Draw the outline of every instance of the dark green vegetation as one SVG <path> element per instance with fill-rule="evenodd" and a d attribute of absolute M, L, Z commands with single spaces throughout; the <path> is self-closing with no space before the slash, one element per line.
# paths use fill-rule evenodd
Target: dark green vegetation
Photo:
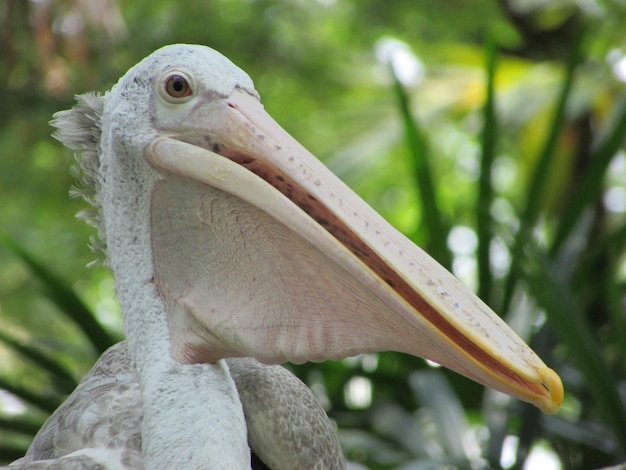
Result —
<path fill-rule="evenodd" d="M 626 161 L 623 150 L 626 121 L 625 81 L 626 69 L 626 12 L 617 1 L 395 1 L 174 1 L 91 2 L 104 10 L 86 10 L 90 2 L 5 0 L 0 5 L 0 325 L 0 387 L 22 401 L 16 409 L 7 393 L 0 394 L 0 462 L 21 456 L 41 423 L 72 389 L 105 346 L 121 337 L 121 321 L 113 297 L 111 276 L 103 267 L 84 268 L 94 257 L 85 243 L 93 231 L 72 216 L 86 204 L 69 198 L 71 154 L 50 138 L 49 120 L 53 112 L 71 106 L 73 93 L 108 89 L 123 72 L 154 49 L 172 42 L 202 43 L 219 50 L 251 74 L 271 114 L 387 218 L 468 283 L 521 334 L 564 380 L 566 395 L 562 410 L 553 417 L 485 389 L 453 373 L 430 367 L 419 359 L 391 353 L 332 363 L 303 365 L 293 369 L 317 392 L 338 424 L 347 456 L 372 468 L 395 468 L 412 461 L 430 469 L 444 463 L 457 468 L 521 468 L 528 456 L 547 448 L 568 469 L 590 469 L 626 460 L 626 257 Z M 391 37 L 403 42 L 425 67 L 423 79 L 395 82 L 388 66 L 375 56 Z M 348 390 L 368 391 L 361 403 Z"/>

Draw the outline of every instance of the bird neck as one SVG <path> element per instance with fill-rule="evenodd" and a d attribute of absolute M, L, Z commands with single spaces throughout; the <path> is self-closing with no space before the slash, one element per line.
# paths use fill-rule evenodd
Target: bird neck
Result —
<path fill-rule="evenodd" d="M 106 178 L 107 184 L 100 195 L 105 225 L 109 263 L 115 275 L 117 293 L 123 314 L 129 352 L 137 370 L 141 386 L 144 409 L 142 436 L 144 463 L 145 468 L 249 468 L 250 462 L 245 421 L 236 388 L 225 363 L 187 365 L 179 363 L 172 358 L 168 324 L 164 303 L 154 282 L 154 264 L 151 243 L 150 220 L 151 188 L 159 178 L 156 173 L 142 178 L 131 170 L 111 165 Z M 131 161 L 132 155 L 123 155 L 119 161 Z"/>

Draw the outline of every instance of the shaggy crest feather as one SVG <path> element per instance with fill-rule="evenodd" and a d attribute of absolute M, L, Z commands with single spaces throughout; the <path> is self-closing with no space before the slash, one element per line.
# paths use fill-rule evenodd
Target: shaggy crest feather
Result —
<path fill-rule="evenodd" d="M 77 185 L 70 190 L 70 197 L 83 197 L 93 208 L 80 211 L 76 216 L 96 228 L 98 232 L 99 240 L 94 237 L 90 240 L 90 248 L 104 257 L 106 250 L 106 239 L 100 212 L 100 206 L 95 196 L 99 189 L 99 169 L 100 163 L 98 153 L 101 131 L 100 119 L 104 105 L 104 96 L 97 93 L 92 92 L 76 96 L 76 105 L 71 109 L 55 113 L 50 124 L 56 129 L 53 136 L 71 150 L 75 151 L 76 164 L 72 169 L 72 175 L 77 179 Z"/>

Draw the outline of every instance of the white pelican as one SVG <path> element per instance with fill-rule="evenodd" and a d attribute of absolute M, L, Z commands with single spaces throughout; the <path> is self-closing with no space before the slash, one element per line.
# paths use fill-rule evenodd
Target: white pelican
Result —
<path fill-rule="evenodd" d="M 560 380 L 489 308 L 432 259 L 392 227 L 270 118 L 263 108 L 250 78 L 221 54 L 203 46 L 177 45 L 162 47 L 128 71 L 106 95 L 84 94 L 73 109 L 54 115 L 58 139 L 79 153 L 85 181 L 94 187 L 95 225 L 105 246 L 124 317 L 127 341 L 107 351 L 67 402 L 50 418 L 17 468 L 90 468 L 99 464 L 109 468 L 184 469 L 209 468 L 250 469 L 250 446 L 273 468 L 338 468 L 344 466 L 330 423 L 300 384 L 281 369 L 262 365 L 247 357 L 268 364 L 336 359 L 367 352 L 393 350 L 427 358 L 491 387 L 532 403 L 549 413 L 557 410 L 564 394 Z M 257 390 L 255 380 L 268 386 Z"/>

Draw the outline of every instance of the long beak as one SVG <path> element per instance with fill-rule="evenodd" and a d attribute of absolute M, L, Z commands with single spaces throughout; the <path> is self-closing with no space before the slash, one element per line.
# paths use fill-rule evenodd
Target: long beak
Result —
<path fill-rule="evenodd" d="M 534 404 L 547 413 L 555 413 L 563 399 L 562 382 L 509 327 L 479 299 L 433 259 L 390 225 L 275 122 L 264 110 L 258 99 L 240 90 L 235 90 L 228 98 L 212 103 L 205 115 L 197 118 L 202 124 L 205 148 L 171 138 L 158 138 L 146 149 L 146 157 L 155 167 L 217 188 L 247 201 L 283 224 L 343 266 L 367 290 L 388 307 L 375 320 L 382 332 L 384 322 L 401 325 L 383 339 L 372 339 L 371 347 L 362 347 L 357 350 L 395 350 L 430 359 L 488 386 Z M 231 184 L 236 175 L 238 185 Z"/>

